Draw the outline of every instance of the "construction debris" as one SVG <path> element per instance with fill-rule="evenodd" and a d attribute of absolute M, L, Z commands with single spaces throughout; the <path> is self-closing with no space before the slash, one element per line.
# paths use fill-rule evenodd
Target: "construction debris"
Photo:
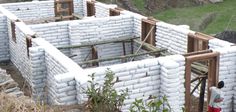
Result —
<path fill-rule="evenodd" d="M 16 95 L 17 97 L 22 96 L 24 95 L 22 91 L 20 91 L 20 88 L 19 88 L 17 83 L 12 79 L 10 75 L 7 74 L 5 70 L 0 69 L 0 92 L 2 92 L 8 94 Z"/>

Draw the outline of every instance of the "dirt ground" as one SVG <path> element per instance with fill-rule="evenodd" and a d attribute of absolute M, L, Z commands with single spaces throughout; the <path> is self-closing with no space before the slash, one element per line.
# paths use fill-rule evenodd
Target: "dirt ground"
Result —
<path fill-rule="evenodd" d="M 0 68 L 4 69 L 4 71 L 5 69 L 7 73 L 10 74 L 14 81 L 17 82 L 21 90 L 22 91 L 23 91 L 25 96 L 31 96 L 31 93 L 28 85 L 25 80 L 22 76 L 18 69 L 10 62 L 1 62 L 0 64 Z"/>
<path fill-rule="evenodd" d="M 28 85 L 17 68 L 10 62 L 1 62 L 0 64 L 0 68 L 6 70 L 7 73 L 10 74 L 14 81 L 18 83 L 21 90 L 22 91 L 23 91 L 25 96 L 29 96 L 30 98 L 31 94 L 30 89 Z M 49 108 L 48 110 L 53 110 L 53 112 L 83 112 L 81 111 L 84 107 L 84 105 L 78 105 L 62 106 L 51 106 L 47 105 L 45 106 Z M 26 98 L 25 100 L 27 100 Z"/>

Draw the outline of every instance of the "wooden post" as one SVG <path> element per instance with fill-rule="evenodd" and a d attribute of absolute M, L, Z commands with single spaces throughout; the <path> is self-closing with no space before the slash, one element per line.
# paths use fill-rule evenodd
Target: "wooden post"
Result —
<path fill-rule="evenodd" d="M 193 52 L 194 50 L 194 46 L 193 48 L 194 44 L 194 38 L 190 37 L 194 35 L 188 35 L 188 39 L 187 48 L 187 53 Z"/>
<path fill-rule="evenodd" d="M 92 60 L 94 60 L 98 59 L 98 56 L 97 51 L 95 47 L 96 46 L 92 46 Z M 95 66 L 99 66 L 98 62 L 93 62 L 92 65 Z"/>
<path fill-rule="evenodd" d="M 206 77 L 204 78 L 202 78 L 201 87 L 200 91 L 200 95 L 198 107 L 199 107 L 198 110 L 198 112 L 203 112 L 204 106 L 204 97 L 205 93 L 206 81 Z"/>
<path fill-rule="evenodd" d="M 191 93 L 190 95 L 191 87 L 191 81 L 190 83 L 191 79 L 191 64 L 192 62 L 187 58 L 186 57 L 186 61 L 185 76 L 185 87 L 186 91 L 185 92 L 185 106 L 186 112 L 190 112 L 191 106 L 191 99 L 190 101 L 191 97 Z"/>
<path fill-rule="evenodd" d="M 94 1 L 87 1 L 87 16 L 89 17 L 90 16 L 94 16 L 95 14 L 95 5 Z"/>

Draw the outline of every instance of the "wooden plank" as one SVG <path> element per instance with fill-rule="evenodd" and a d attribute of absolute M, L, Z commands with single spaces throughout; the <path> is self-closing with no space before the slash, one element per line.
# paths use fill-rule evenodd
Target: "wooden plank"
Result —
<path fill-rule="evenodd" d="M 95 3 L 92 1 L 88 1 L 86 2 L 87 4 L 87 16 L 89 17 L 90 16 L 94 16 L 95 14 Z"/>
<path fill-rule="evenodd" d="M 110 8 L 109 11 L 109 15 L 112 16 L 119 16 L 120 14 L 120 10 Z"/>
<path fill-rule="evenodd" d="M 134 39 L 133 41 L 138 44 L 140 45 L 143 44 L 142 47 L 142 49 L 144 49 L 148 51 L 154 51 L 160 49 L 152 45 L 147 43 L 143 43 L 143 42 L 137 39 Z"/>
<path fill-rule="evenodd" d="M 184 56 L 187 57 L 185 56 L 197 55 L 205 53 L 209 53 L 213 51 L 211 50 L 204 50 L 200 51 L 197 51 L 185 54 L 182 55 Z"/>
<path fill-rule="evenodd" d="M 112 60 L 123 59 L 133 57 L 144 55 L 149 54 L 154 54 L 152 53 L 159 54 L 161 52 L 167 50 L 165 49 L 161 49 L 157 51 L 152 51 L 143 53 L 135 54 L 131 54 L 123 56 L 111 57 L 98 59 L 92 60 L 87 61 L 79 63 L 79 65 L 88 64 L 98 62 L 111 61 Z"/>
<path fill-rule="evenodd" d="M 206 38 L 204 39 L 208 40 L 216 38 L 209 35 L 199 32 L 196 32 L 195 35 L 199 38 Z"/>
<path fill-rule="evenodd" d="M 189 35 L 188 38 L 187 49 L 187 53 L 194 52 L 194 38 L 190 37 L 193 35 Z"/>
<path fill-rule="evenodd" d="M 15 25 L 15 21 L 11 21 L 11 33 L 12 39 L 16 44 L 16 30 L 14 29 L 16 29 Z"/>
<path fill-rule="evenodd" d="M 196 61 L 206 60 L 210 58 L 217 57 L 215 56 L 219 56 L 219 53 L 217 52 L 213 52 L 211 53 L 201 54 L 189 56 L 187 57 L 185 57 L 193 62 Z"/>
<path fill-rule="evenodd" d="M 122 38 L 122 36 L 120 40 L 120 38 L 112 40 L 107 40 L 99 42 L 94 43 L 90 42 L 91 43 L 85 43 L 78 45 L 71 45 L 67 46 L 57 47 L 58 49 L 62 49 L 77 48 L 86 47 L 96 45 L 98 45 L 110 43 L 114 43 L 127 42 L 131 42 L 131 38 Z M 133 37 L 132 39 L 134 39 Z"/>

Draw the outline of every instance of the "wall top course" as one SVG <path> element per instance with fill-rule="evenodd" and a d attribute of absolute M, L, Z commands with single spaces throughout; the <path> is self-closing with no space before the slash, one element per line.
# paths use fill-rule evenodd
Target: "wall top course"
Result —
<path fill-rule="evenodd" d="M 169 28 L 176 29 L 174 30 L 180 33 L 184 33 L 182 34 L 188 35 L 189 33 L 194 34 L 197 32 L 188 29 L 184 27 L 175 25 L 174 24 L 170 24 L 165 22 L 160 21 L 162 22 L 158 22 L 156 23 L 157 27 L 160 26 L 167 28 Z"/>
<path fill-rule="evenodd" d="M 109 4 L 109 5 L 104 3 L 98 2 L 97 3 L 96 1 L 95 6 L 98 6 L 96 5 L 108 8 L 116 8 L 118 6 L 114 4 Z"/>
<path fill-rule="evenodd" d="M 147 19 L 148 18 L 144 16 L 130 11 L 124 10 L 120 12 L 122 15 L 129 15 L 139 18 Z"/>
<path fill-rule="evenodd" d="M 211 43 L 214 44 L 226 47 L 232 47 L 230 46 L 235 44 L 227 41 L 226 41 L 215 38 L 214 39 L 210 39 L 209 41 L 210 45 Z"/>
<path fill-rule="evenodd" d="M 115 16 L 111 17 L 97 18 L 92 18 L 88 19 L 80 20 L 71 21 L 70 24 L 72 26 L 77 26 L 79 24 L 93 24 L 91 23 L 101 24 L 105 22 L 107 22 L 111 20 L 124 19 L 130 18 L 133 16 L 127 15 L 124 15 L 120 16 Z"/>
<path fill-rule="evenodd" d="M 217 48 L 212 50 L 215 51 L 222 53 L 221 54 L 235 53 L 236 53 L 236 46 L 231 46 L 229 49 L 229 47 Z"/>
<path fill-rule="evenodd" d="M 80 73 L 84 70 L 73 61 L 62 53 L 56 48 L 44 39 L 42 38 L 34 38 L 36 39 L 31 40 L 36 43 L 40 46 L 41 46 L 46 50 L 44 51 L 48 53 L 52 56 L 61 64 L 70 72 L 74 74 L 79 73 Z"/>
<path fill-rule="evenodd" d="M 29 5 L 43 3 L 54 3 L 54 0 L 52 1 L 37 1 L 27 2 L 23 2 L 11 3 L 1 4 L 1 6 L 7 6 L 5 7 L 11 6 L 20 5 L 18 6 L 23 5 Z"/>
<path fill-rule="evenodd" d="M 16 27 L 17 25 L 19 29 L 27 35 L 32 36 L 36 34 L 36 33 L 29 28 L 24 22 L 16 22 Z"/>
<path fill-rule="evenodd" d="M 83 84 L 84 83 L 86 83 L 89 79 L 90 78 L 86 75 L 84 75 L 84 70 L 73 61 L 62 53 L 52 45 L 48 42 L 46 41 L 42 38 L 36 38 L 32 40 L 32 41 L 36 43 L 40 46 L 44 48 L 45 52 L 49 53 L 50 55 L 51 56 L 56 60 L 70 72 L 63 74 L 62 75 L 58 74 L 59 76 L 54 77 L 59 81 L 70 80 L 71 80 L 75 79 L 75 75 L 77 77 L 77 81 L 78 81 Z"/>
<path fill-rule="evenodd" d="M 0 5 L 0 10 L 2 13 L 2 14 L 6 15 L 9 19 L 14 20 L 18 20 L 18 17 L 17 17 L 12 13 Z"/>
<path fill-rule="evenodd" d="M 28 25 L 29 27 L 40 28 L 50 27 L 63 25 L 68 24 L 74 21 L 62 21 L 60 22 L 53 22 L 40 24 L 36 24 Z"/>

